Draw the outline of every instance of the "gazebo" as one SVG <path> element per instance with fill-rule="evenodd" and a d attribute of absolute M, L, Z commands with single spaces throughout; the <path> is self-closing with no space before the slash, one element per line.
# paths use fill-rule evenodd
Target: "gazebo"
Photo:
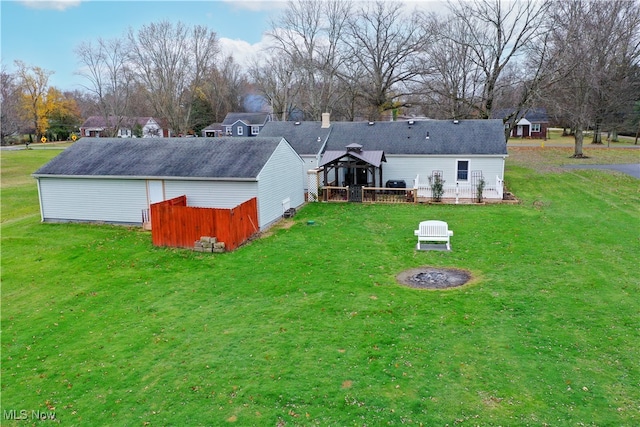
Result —
<path fill-rule="evenodd" d="M 334 183 L 334 186 L 348 187 L 354 190 L 360 189 L 364 186 L 373 187 L 382 186 L 383 181 L 382 162 L 386 162 L 385 153 L 379 150 L 369 151 L 363 150 L 362 145 L 353 143 L 346 146 L 345 150 L 337 151 L 326 151 L 318 165 L 324 169 L 324 180 L 325 184 Z M 329 178 L 332 173 L 333 175 L 331 181 Z"/>

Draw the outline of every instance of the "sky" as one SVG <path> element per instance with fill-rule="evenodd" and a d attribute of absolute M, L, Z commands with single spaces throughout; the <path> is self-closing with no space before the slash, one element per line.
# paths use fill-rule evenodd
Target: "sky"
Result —
<path fill-rule="evenodd" d="M 235 60 L 243 66 L 260 50 L 266 41 L 265 32 L 270 29 L 270 19 L 280 13 L 287 4 L 282 0 L 226 0 L 164 1 L 160 0 L 114 1 L 80 0 L 48 1 L 42 0 L 12 1 L 0 0 L 0 55 L 2 68 L 10 72 L 15 70 L 14 60 L 20 60 L 30 66 L 37 66 L 53 72 L 48 84 L 64 91 L 82 89 L 82 83 L 87 84 L 86 79 L 76 74 L 81 66 L 74 51 L 81 42 L 95 42 L 100 38 L 108 40 L 125 36 L 130 27 L 137 31 L 141 26 L 166 20 L 175 23 L 179 21 L 189 25 L 204 25 L 216 32 L 225 52 L 233 51 Z"/>
<path fill-rule="evenodd" d="M 188 25 L 204 25 L 217 33 L 223 52 L 232 53 L 237 63 L 244 67 L 248 66 L 268 42 L 265 33 L 271 29 L 271 23 L 287 6 L 286 0 L 148 0 L 120 1 L 98 0 L 0 0 L 0 61 L 4 70 L 11 72 L 16 71 L 14 61 L 19 60 L 30 66 L 36 66 L 54 73 L 49 77 L 49 84 L 63 91 L 81 89 L 90 82 L 77 73 L 81 66 L 74 51 L 83 42 L 96 42 L 100 38 L 105 40 L 124 38 L 129 29 L 139 30 L 142 26 L 167 20 L 176 23 L 180 21 Z M 412 10 L 416 7 L 424 7 L 437 12 L 442 11 L 443 0 L 394 0 L 403 2 Z"/>

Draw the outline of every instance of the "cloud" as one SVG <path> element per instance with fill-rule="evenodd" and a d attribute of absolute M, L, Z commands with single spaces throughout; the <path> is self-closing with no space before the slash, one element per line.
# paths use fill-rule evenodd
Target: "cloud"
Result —
<path fill-rule="evenodd" d="M 258 43 L 251 44 L 243 40 L 220 37 L 220 43 L 222 52 L 225 56 L 232 55 L 236 63 L 245 70 L 257 62 L 265 48 L 270 44 L 265 35 Z"/>
<path fill-rule="evenodd" d="M 237 9 L 246 10 L 255 12 L 266 11 L 271 11 L 275 8 L 283 8 L 287 6 L 287 0 L 223 0 L 223 2 L 229 4 L 232 8 Z"/>
<path fill-rule="evenodd" d="M 19 2 L 28 8 L 37 9 L 47 9 L 54 10 L 63 11 L 69 8 L 79 6 L 82 0 L 23 0 Z"/>

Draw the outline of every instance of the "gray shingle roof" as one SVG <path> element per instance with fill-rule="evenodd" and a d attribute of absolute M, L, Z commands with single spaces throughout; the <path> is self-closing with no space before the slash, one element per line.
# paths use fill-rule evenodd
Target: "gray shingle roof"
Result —
<path fill-rule="evenodd" d="M 89 116 L 84 122 L 81 127 L 86 128 L 113 127 L 117 124 L 118 118 L 114 116 L 109 116 L 107 120 L 102 116 Z M 141 126 L 145 126 L 149 121 L 149 120 L 153 119 L 160 124 L 157 120 L 152 117 L 121 117 L 121 126 L 127 126 L 132 127 L 136 124 L 139 124 Z"/>
<path fill-rule="evenodd" d="M 532 108 L 528 110 L 523 114 L 521 112 L 516 118 L 516 122 L 522 118 L 528 119 L 527 120 L 532 123 L 549 123 L 549 118 L 547 112 L 545 108 Z M 492 118 L 502 119 L 513 113 L 515 111 L 512 109 L 500 109 L 492 113 Z"/>
<path fill-rule="evenodd" d="M 331 124 L 331 132 L 328 139 L 326 150 L 338 151 L 353 143 L 357 143 L 363 146 L 363 150 L 368 151 L 381 150 L 387 155 L 507 155 L 507 150 L 503 124 L 501 120 L 460 120 L 457 124 L 453 121 L 439 120 L 376 122 L 371 125 L 367 122 L 337 122 Z M 287 139 L 295 150 L 295 141 Z"/>
<path fill-rule="evenodd" d="M 238 121 L 242 121 L 248 125 L 263 125 L 267 121 L 269 117 L 269 113 L 228 113 L 225 118 L 222 124 L 225 125 L 232 125 Z"/>
<path fill-rule="evenodd" d="M 317 155 L 322 148 L 333 126 L 329 128 L 321 128 L 321 122 L 317 121 L 291 122 L 293 121 L 269 121 L 260 132 L 260 136 L 269 136 L 274 137 L 279 136 L 284 137 L 299 155 Z"/>
<path fill-rule="evenodd" d="M 249 179 L 256 178 L 278 145 L 282 142 L 282 138 L 259 137 L 241 137 L 195 138 L 130 139 L 108 138 L 82 138 L 35 172 L 33 176 L 52 175 L 77 176 L 161 177 L 209 178 L 216 179 Z"/>
<path fill-rule="evenodd" d="M 502 120 L 460 120 L 457 124 L 452 121 L 438 120 L 416 120 L 411 125 L 409 121 L 383 122 L 375 122 L 372 126 L 367 122 L 332 122 L 330 128 L 322 129 L 321 122 L 268 122 L 261 132 L 260 136 L 283 136 L 299 155 L 317 154 L 321 150 L 323 141 L 327 140 L 326 150 L 341 151 L 349 144 L 356 143 L 362 145 L 365 151 L 383 151 L 388 155 L 497 155 L 507 154 L 506 142 Z"/>

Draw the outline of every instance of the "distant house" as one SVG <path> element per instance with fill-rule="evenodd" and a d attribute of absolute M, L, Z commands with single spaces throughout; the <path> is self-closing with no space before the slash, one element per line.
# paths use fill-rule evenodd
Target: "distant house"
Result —
<path fill-rule="evenodd" d="M 337 179 L 332 179 L 334 185 L 348 186 L 372 183 L 405 182 L 407 187 L 418 188 L 428 186 L 428 177 L 438 174 L 443 179 L 449 195 L 456 191 L 470 193 L 477 179 L 481 177 L 486 181 L 486 198 L 501 198 L 504 175 L 504 166 L 507 150 L 502 120 L 414 120 L 386 122 L 330 122 L 326 116 L 322 122 L 268 122 L 261 132 L 261 136 L 283 136 L 305 161 L 304 169 L 316 168 L 328 162 L 324 157 L 330 152 L 342 152 L 353 146 L 367 153 L 383 153 L 386 161 L 378 165 L 379 170 L 372 172 L 371 166 L 377 162 L 366 162 L 361 165 L 355 163 L 352 170 L 343 167 Z"/>
<path fill-rule="evenodd" d="M 150 117 L 125 117 L 119 118 L 111 115 L 106 121 L 104 116 L 91 116 L 85 120 L 80 129 L 81 136 L 86 137 L 104 137 L 111 133 L 118 127 L 117 133 L 115 136 L 119 138 L 133 138 L 138 130 L 143 138 L 156 138 L 169 136 L 169 131 L 162 126 L 160 120 Z"/>
<path fill-rule="evenodd" d="M 258 135 L 266 123 L 271 120 L 271 115 L 268 113 L 228 113 L 223 121 L 222 125 L 225 136 L 244 137 L 250 137 Z"/>
<path fill-rule="evenodd" d="M 259 229 L 264 229 L 282 216 L 285 199 L 294 208 L 304 203 L 303 178 L 300 173 L 302 160 L 283 138 L 237 138 L 223 137 L 219 138 L 194 138 L 186 142 L 181 138 L 164 138 L 157 140 L 135 139 L 125 142 L 116 138 L 83 138 L 32 174 L 37 179 L 42 222 L 76 221 L 142 225 L 142 213 L 153 203 L 186 195 L 189 206 L 230 209 L 253 198 L 257 199 Z"/>
<path fill-rule="evenodd" d="M 523 113 L 518 114 L 514 116 L 510 123 L 505 123 L 505 128 L 511 126 L 510 136 L 516 138 L 531 138 L 542 139 L 546 138 L 549 121 L 549 119 L 545 108 L 532 108 Z M 496 119 L 503 119 L 512 115 L 514 111 L 510 109 L 501 109 L 492 114 L 492 117 Z"/>

